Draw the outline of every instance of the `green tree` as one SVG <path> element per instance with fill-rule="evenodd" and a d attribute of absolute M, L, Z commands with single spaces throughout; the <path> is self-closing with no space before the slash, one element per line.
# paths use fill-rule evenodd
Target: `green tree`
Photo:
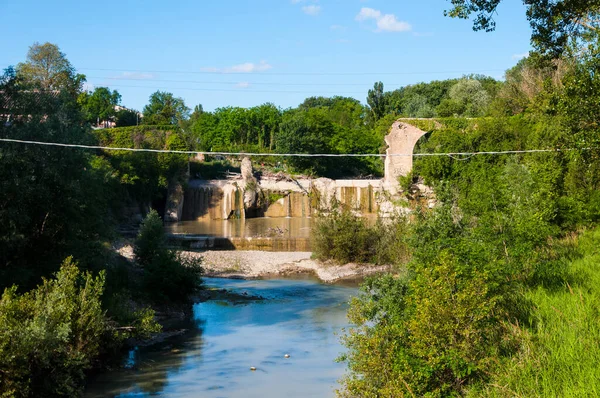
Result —
<path fill-rule="evenodd" d="M 72 259 L 68 258 L 64 262 L 55 279 L 46 280 L 36 289 L 22 295 L 18 295 L 16 286 L 5 290 L 0 300 L 0 384 L 0 392 L 1 396 L 26 397 L 53 396 L 76 396 L 81 394 L 86 371 L 92 368 L 100 355 L 112 338 L 109 323 L 101 306 L 101 298 L 105 281 L 103 272 L 96 279 L 89 273 L 81 273 Z"/>
<path fill-rule="evenodd" d="M 532 28 L 531 40 L 538 50 L 553 57 L 562 53 L 567 47 L 571 38 L 582 40 L 590 39 L 600 28 L 600 0 L 522 0 L 527 8 L 527 17 Z M 473 29 L 478 30 L 493 31 L 496 25 L 493 16 L 502 0 L 480 0 L 476 1 L 462 0 L 450 0 L 453 7 L 444 13 L 449 16 L 467 19 L 475 13 Z"/>
<path fill-rule="evenodd" d="M 284 113 L 276 139 L 276 148 L 279 153 L 330 153 L 330 141 L 335 133 L 335 129 L 332 123 L 328 119 L 327 110 L 322 108 L 313 108 L 306 110 L 294 110 Z M 327 169 L 327 159 L 319 159 L 319 160 L 296 157 L 289 159 L 289 164 L 298 169 L 306 171 L 311 170 L 318 173 Z"/>
<path fill-rule="evenodd" d="M 384 94 L 383 82 L 377 82 L 374 84 L 374 88 L 368 91 L 367 102 L 370 107 L 375 120 L 375 121 L 381 118 L 385 114 L 386 104 L 386 98 Z"/>
<path fill-rule="evenodd" d="M 115 119 L 116 127 L 122 127 L 135 126 L 139 124 L 141 120 L 141 117 L 138 111 L 123 108 L 117 111 Z"/>
<path fill-rule="evenodd" d="M 151 95 L 148 104 L 144 107 L 143 114 L 143 123 L 150 125 L 178 125 L 188 119 L 190 110 L 185 104 L 183 99 L 174 97 L 172 93 L 157 91 Z"/>
<path fill-rule="evenodd" d="M 439 115 L 444 117 L 457 115 L 460 116 L 475 117 L 484 115 L 490 102 L 490 97 L 479 80 L 465 78 L 460 80 L 449 89 L 449 98 L 442 101 L 437 110 Z"/>
<path fill-rule="evenodd" d="M 80 74 L 76 74 L 74 69 L 64 53 L 62 53 L 57 45 L 49 43 L 40 44 L 36 42 L 29 49 L 26 62 L 18 64 L 16 70 L 19 78 L 26 83 L 45 90 L 68 90 L 74 93 L 79 92 L 85 80 L 85 76 Z"/>
<path fill-rule="evenodd" d="M 189 299 L 190 295 L 200 288 L 202 271 L 201 261 L 191 258 L 183 258 L 165 247 L 166 238 L 162 222 L 157 212 L 152 210 L 143 221 L 135 245 L 136 260 L 144 269 L 143 281 L 146 292 L 155 300 L 161 302 L 165 300 L 183 302 Z"/>
<path fill-rule="evenodd" d="M 272 103 L 266 103 L 256 107 L 250 108 L 250 117 L 253 125 L 257 132 L 252 135 L 257 137 L 257 141 L 256 144 L 261 148 L 266 148 L 273 149 L 275 142 L 275 136 L 281 120 L 281 110 Z"/>
<path fill-rule="evenodd" d="M 91 153 L 75 149 L 5 143 L 0 146 L 0 289 L 15 282 L 25 289 L 37 284 L 38 277 L 50 275 L 63 258 L 72 254 L 79 260 L 103 261 L 98 257 L 94 260 L 90 254 L 100 238 L 108 236 L 111 223 L 107 210 L 106 195 L 101 194 L 105 176 L 96 173 L 94 168 L 90 167 Z M 1 110 L 0 137 L 30 140 L 58 142 L 70 144 L 94 144 L 95 140 L 81 120 L 79 110 L 70 93 L 65 91 L 39 91 L 21 90 L 21 79 L 9 71 L 0 82 L 0 90 L 5 98 L 10 98 L 9 105 Z"/>
<path fill-rule="evenodd" d="M 418 94 L 414 94 L 405 99 L 403 110 L 403 114 L 410 117 L 423 118 L 429 118 L 435 116 L 435 112 L 431 105 L 428 104 L 428 100 L 425 96 Z"/>
<path fill-rule="evenodd" d="M 81 94 L 78 99 L 84 113 L 86 121 L 93 123 L 98 123 L 101 121 L 106 121 L 117 115 L 115 108 L 121 102 L 121 95 L 115 90 L 112 91 L 105 87 L 96 87 L 93 92 L 85 92 Z"/>

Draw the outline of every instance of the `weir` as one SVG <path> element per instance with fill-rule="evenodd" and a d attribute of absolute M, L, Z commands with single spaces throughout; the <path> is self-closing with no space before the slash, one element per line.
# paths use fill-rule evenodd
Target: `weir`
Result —
<path fill-rule="evenodd" d="M 242 160 L 242 174 L 238 177 L 225 180 L 205 180 L 191 179 L 185 188 L 171 187 L 164 220 L 173 222 L 168 227 L 172 243 L 192 250 L 225 249 L 280 251 L 310 251 L 310 238 L 306 231 L 310 229 L 309 220 L 320 212 L 326 213 L 339 208 L 345 208 L 365 217 L 387 217 L 400 210 L 396 203 L 400 198 L 399 177 L 408 174 L 412 169 L 412 156 L 387 156 L 385 162 L 385 175 L 384 179 L 362 180 L 334 180 L 325 178 L 309 179 L 254 178 L 249 158 Z M 392 126 L 385 140 L 388 145 L 387 154 L 412 154 L 415 144 L 426 132 L 398 120 Z M 305 222 L 285 223 L 284 219 L 303 220 Z M 263 218 L 269 221 L 263 222 L 248 221 Z M 294 225 L 302 225 L 303 233 Z"/>

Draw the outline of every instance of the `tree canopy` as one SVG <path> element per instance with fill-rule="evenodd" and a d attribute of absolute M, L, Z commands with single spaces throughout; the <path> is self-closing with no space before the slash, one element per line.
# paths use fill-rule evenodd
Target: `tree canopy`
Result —
<path fill-rule="evenodd" d="M 95 123 L 99 121 L 107 120 L 111 117 L 115 116 L 117 112 L 115 108 L 121 102 L 121 95 L 115 90 L 111 91 L 108 87 L 96 87 L 93 92 L 85 92 L 79 95 L 78 101 L 81 105 L 86 119 L 89 122 Z"/>
<path fill-rule="evenodd" d="M 79 91 L 85 79 L 85 75 L 76 74 L 74 69 L 64 53 L 62 53 L 57 45 L 49 43 L 40 44 L 36 42 L 29 49 L 26 62 L 17 65 L 17 74 L 21 80 L 35 87 L 47 90 L 62 90 L 67 89 L 73 91 Z"/>
<path fill-rule="evenodd" d="M 563 52 L 571 39 L 586 39 L 593 34 L 597 34 L 600 28 L 600 0 L 522 0 L 527 7 L 527 17 L 532 28 L 532 44 L 543 53 L 555 57 Z M 502 0 L 450 0 L 452 5 L 451 10 L 446 10 L 445 14 L 452 17 L 467 19 L 474 15 L 473 30 L 479 30 L 492 31 L 497 26 L 493 16 Z"/>
<path fill-rule="evenodd" d="M 157 91 L 150 95 L 149 102 L 144 108 L 143 112 L 144 118 L 144 124 L 155 125 L 177 125 L 187 119 L 189 116 L 190 109 L 185 104 L 184 100 L 181 98 L 175 97 L 172 93 Z"/>

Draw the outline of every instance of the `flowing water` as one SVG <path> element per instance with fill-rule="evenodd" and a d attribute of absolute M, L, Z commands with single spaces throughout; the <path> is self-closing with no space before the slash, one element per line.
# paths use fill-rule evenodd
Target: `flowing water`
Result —
<path fill-rule="evenodd" d="M 185 221 L 174 223 L 167 225 L 167 232 L 177 234 L 187 234 L 226 237 L 265 237 L 274 236 L 292 238 L 309 238 L 311 225 L 313 219 L 304 217 L 261 217 L 257 218 L 218 220 L 202 219 L 195 221 Z"/>
<path fill-rule="evenodd" d="M 264 300 L 239 302 L 211 301 L 195 304 L 192 328 L 187 335 L 157 347 L 130 351 L 127 362 L 130 368 L 100 375 L 92 381 L 86 393 L 85 397 L 142 397 L 151 396 L 219 398 L 224 397 L 266 398 L 277 397 L 333 397 L 338 380 L 344 373 L 345 365 L 334 361 L 343 351 L 337 333 L 348 326 L 346 315 L 348 300 L 358 292 L 355 287 L 324 285 L 312 280 L 251 280 L 206 279 L 207 286 L 222 288 L 238 293 L 264 297 Z"/>

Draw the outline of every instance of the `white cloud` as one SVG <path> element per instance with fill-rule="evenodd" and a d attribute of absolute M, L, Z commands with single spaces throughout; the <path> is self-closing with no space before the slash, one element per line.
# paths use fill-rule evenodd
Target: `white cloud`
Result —
<path fill-rule="evenodd" d="M 292 5 L 293 4 L 296 4 L 304 2 L 304 0 L 291 0 Z"/>
<path fill-rule="evenodd" d="M 246 88 L 250 87 L 250 83 L 248 82 L 240 82 L 236 84 L 236 87 L 241 88 Z"/>
<path fill-rule="evenodd" d="M 366 7 L 363 7 L 359 13 L 356 17 L 356 20 L 361 21 L 363 21 L 369 19 L 377 19 L 381 17 L 381 11 Z"/>
<path fill-rule="evenodd" d="M 308 15 L 315 16 L 319 14 L 321 10 L 321 7 L 317 5 L 310 5 L 306 6 L 303 6 L 302 9 L 303 12 Z"/>
<path fill-rule="evenodd" d="M 272 66 L 263 60 L 258 63 L 254 63 L 248 62 L 223 68 L 210 67 L 206 68 L 202 68 L 202 71 L 208 72 L 227 73 L 248 73 L 263 72 L 273 68 Z"/>
<path fill-rule="evenodd" d="M 528 51 L 527 53 L 515 54 L 514 53 L 511 57 L 511 59 L 515 60 L 519 60 L 528 56 L 529 55 Z"/>
<path fill-rule="evenodd" d="M 381 10 L 377 10 L 367 7 L 363 7 L 355 18 L 357 21 L 376 20 L 377 32 L 399 32 L 410 31 L 413 27 L 408 23 L 403 21 L 399 21 L 394 14 L 382 14 Z"/>
<path fill-rule="evenodd" d="M 411 30 L 411 25 L 406 22 L 402 21 L 398 21 L 393 14 L 386 14 L 377 20 L 377 26 L 379 30 L 383 31 L 396 32 L 400 32 L 407 31 Z"/>

